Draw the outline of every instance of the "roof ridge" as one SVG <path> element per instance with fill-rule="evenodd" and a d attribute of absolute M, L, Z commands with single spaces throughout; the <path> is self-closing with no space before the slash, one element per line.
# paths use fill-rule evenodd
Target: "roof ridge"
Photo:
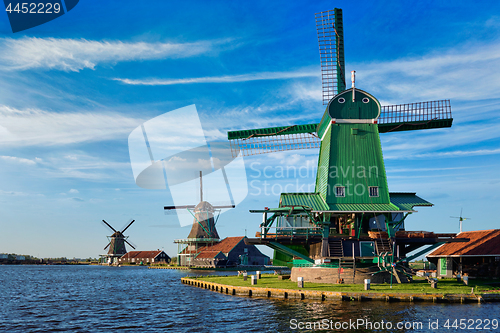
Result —
<path fill-rule="evenodd" d="M 459 235 L 463 233 L 476 232 L 483 232 L 492 231 L 490 232 L 496 231 L 500 232 L 500 229 L 487 229 L 485 230 L 478 230 L 464 231 L 458 234 Z"/>

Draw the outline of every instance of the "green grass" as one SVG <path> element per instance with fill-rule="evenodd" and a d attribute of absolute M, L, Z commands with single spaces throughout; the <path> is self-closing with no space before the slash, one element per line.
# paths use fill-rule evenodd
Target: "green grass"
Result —
<path fill-rule="evenodd" d="M 427 281 L 423 279 L 415 279 L 413 283 L 400 284 L 394 283 L 391 290 L 390 284 L 371 284 L 370 292 L 383 293 L 398 293 L 421 294 L 470 294 L 473 287 L 475 294 L 489 293 L 496 288 L 496 292 L 500 292 L 500 287 L 491 285 L 492 281 L 474 280 L 469 280 L 469 286 L 465 286 L 462 282 L 457 282 L 456 279 L 446 279 L 438 280 L 438 289 L 433 289 Z M 329 284 L 305 282 L 305 288 L 299 288 L 303 290 L 327 291 L 342 292 L 365 292 L 363 284 Z M 250 275 L 245 282 L 242 276 L 204 276 L 202 277 L 191 277 L 191 278 L 204 281 L 229 285 L 247 287 L 251 286 L 251 282 Z M 263 274 L 256 287 L 269 288 L 292 289 L 299 289 L 296 282 L 288 280 L 278 280 L 277 276 L 269 274 Z"/>

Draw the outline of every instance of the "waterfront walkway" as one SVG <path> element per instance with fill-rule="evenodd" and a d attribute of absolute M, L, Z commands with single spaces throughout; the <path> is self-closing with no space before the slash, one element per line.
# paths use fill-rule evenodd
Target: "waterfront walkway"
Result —
<path fill-rule="evenodd" d="M 231 295 L 272 298 L 291 299 L 310 299 L 326 301 L 331 300 L 354 301 L 365 301 L 374 300 L 390 302 L 395 301 L 400 301 L 415 302 L 424 301 L 438 303 L 465 303 L 500 302 L 500 294 L 484 294 L 480 295 L 470 294 L 412 293 L 405 293 L 367 292 L 349 292 L 310 290 L 273 288 L 250 286 L 252 287 L 238 286 L 233 286 L 186 277 L 181 279 L 182 283 L 188 285 L 209 290 L 220 293 Z"/>

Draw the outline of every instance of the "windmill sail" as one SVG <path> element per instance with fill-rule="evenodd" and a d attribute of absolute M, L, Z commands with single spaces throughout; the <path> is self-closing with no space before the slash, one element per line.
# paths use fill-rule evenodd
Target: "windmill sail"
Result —
<path fill-rule="evenodd" d="M 318 123 L 314 124 L 296 125 L 257 129 L 232 131 L 228 132 L 228 139 L 231 145 L 231 149 L 234 157 L 239 153 L 245 156 L 291 150 L 319 148 L 321 139 L 317 134 Z M 441 100 L 386 106 L 382 106 L 381 110 L 381 114 L 377 121 L 379 133 L 425 129 L 451 127 L 453 119 L 451 112 L 450 100 Z"/>
<path fill-rule="evenodd" d="M 120 231 L 118 231 L 114 228 L 107 222 L 104 220 L 102 220 L 102 223 L 109 227 L 114 233 L 109 237 L 109 242 L 104 249 L 105 250 L 109 248 L 107 255 L 110 256 L 114 256 L 118 255 L 119 256 L 127 253 L 125 245 L 125 242 L 135 250 L 135 246 L 128 241 L 127 242 L 128 237 L 123 234 L 136 220 L 130 220 L 124 228 Z"/>
<path fill-rule="evenodd" d="M 401 131 L 436 128 L 451 127 L 453 118 L 452 117 L 450 100 L 440 100 L 438 101 L 433 101 L 405 104 L 386 106 L 382 106 L 381 114 L 378 120 L 380 134 L 395 131 Z"/>
<path fill-rule="evenodd" d="M 346 89 L 345 74 L 344 48 L 342 10 L 335 8 L 335 9 L 318 13 L 315 14 L 317 31 L 321 64 L 322 81 L 323 103 L 325 106 L 334 96 L 342 91 Z"/>
<path fill-rule="evenodd" d="M 297 125 L 258 129 L 234 131 L 228 132 L 228 138 L 231 144 L 231 150 L 233 155 L 240 153 L 245 156 L 275 152 L 280 151 L 302 149 L 319 148 L 320 144 L 320 140 L 316 134 L 316 129 L 318 124 L 310 124 L 306 125 Z"/>

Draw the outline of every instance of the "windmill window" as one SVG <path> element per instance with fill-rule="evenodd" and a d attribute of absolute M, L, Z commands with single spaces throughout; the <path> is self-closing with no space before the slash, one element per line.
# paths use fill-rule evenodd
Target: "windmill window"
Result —
<path fill-rule="evenodd" d="M 379 197 L 379 187 L 377 186 L 370 186 L 369 189 L 369 196 L 372 197 Z"/>
<path fill-rule="evenodd" d="M 365 97 L 365 98 L 362 99 L 363 104 L 364 103 L 368 103 L 369 101 L 369 99 Z"/>
<path fill-rule="evenodd" d="M 338 101 L 340 103 L 345 103 L 345 99 L 343 98 L 339 98 Z"/>
<path fill-rule="evenodd" d="M 343 186 L 336 186 L 335 189 L 336 193 L 336 197 L 345 197 L 345 187 Z"/>

